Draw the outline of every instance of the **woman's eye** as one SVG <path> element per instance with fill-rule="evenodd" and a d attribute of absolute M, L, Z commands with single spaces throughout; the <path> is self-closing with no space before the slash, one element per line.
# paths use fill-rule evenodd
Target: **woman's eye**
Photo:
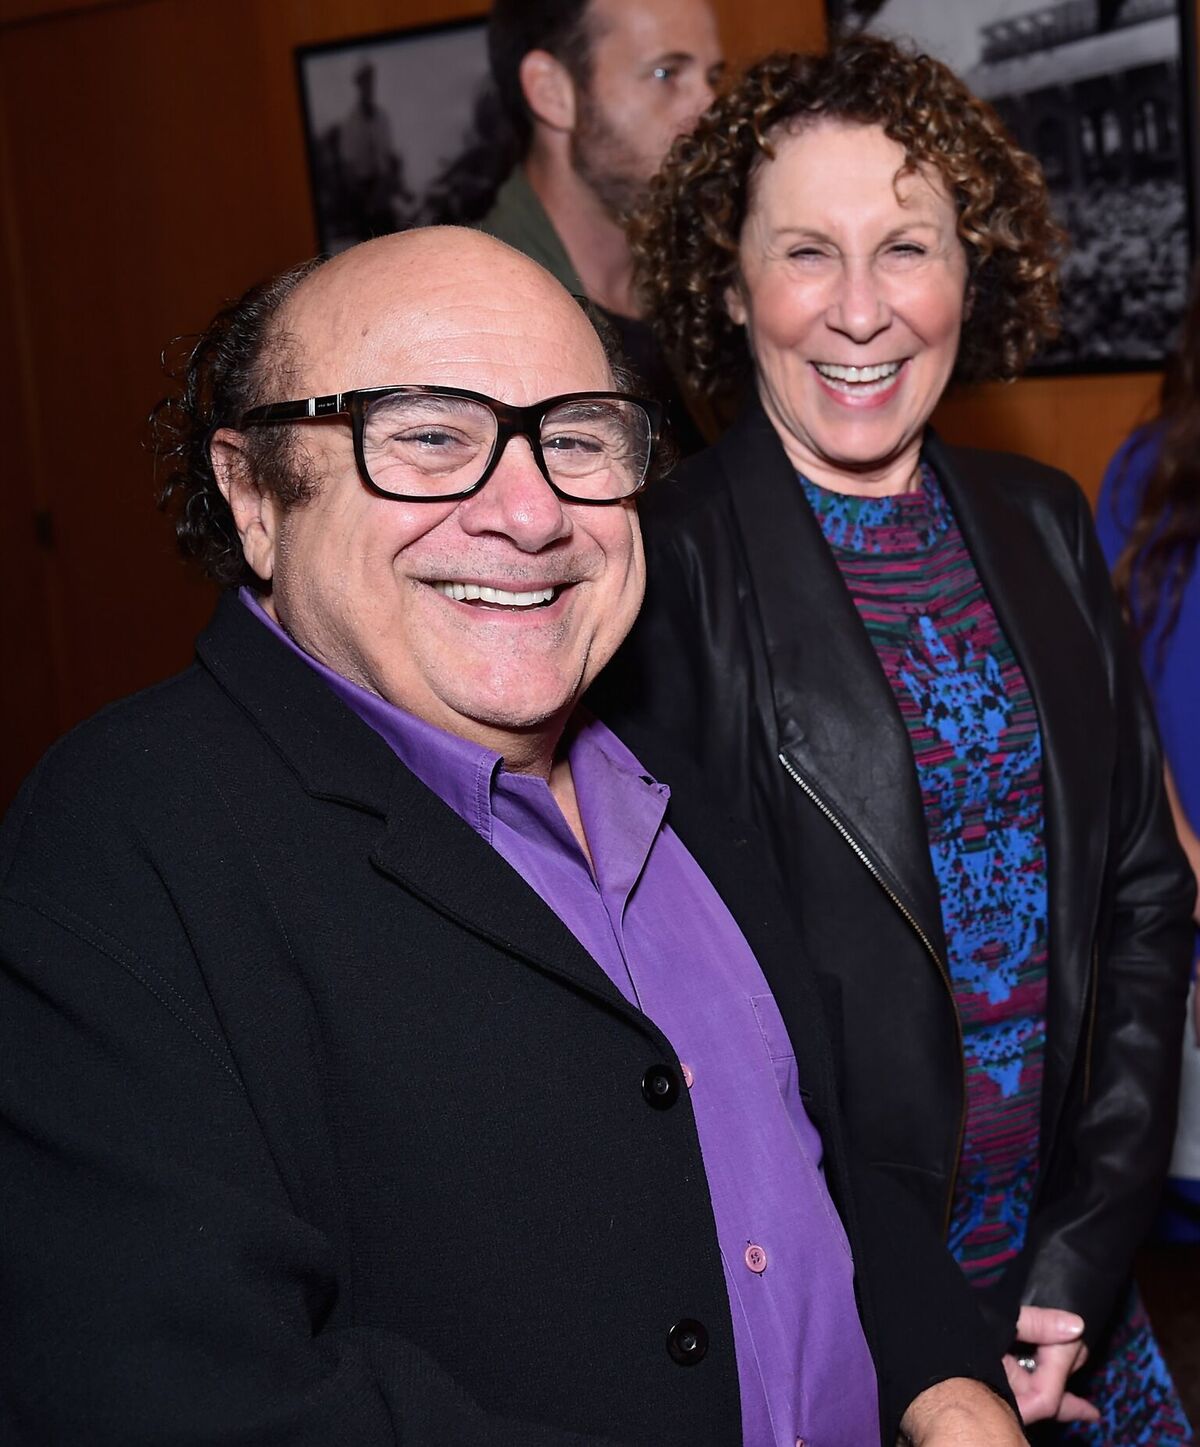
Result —
<path fill-rule="evenodd" d="M 672 81 L 678 76 L 679 71 L 677 66 L 669 65 L 664 65 L 655 66 L 652 72 L 652 78 L 661 81 Z"/>

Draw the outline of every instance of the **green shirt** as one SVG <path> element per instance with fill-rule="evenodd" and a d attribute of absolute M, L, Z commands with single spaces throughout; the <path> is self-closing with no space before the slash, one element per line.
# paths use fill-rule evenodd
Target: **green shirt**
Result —
<path fill-rule="evenodd" d="M 519 164 L 498 190 L 492 208 L 478 224 L 478 228 L 517 249 L 545 268 L 572 294 L 581 296 L 585 294 L 583 285 L 563 244 L 526 176 Z"/>

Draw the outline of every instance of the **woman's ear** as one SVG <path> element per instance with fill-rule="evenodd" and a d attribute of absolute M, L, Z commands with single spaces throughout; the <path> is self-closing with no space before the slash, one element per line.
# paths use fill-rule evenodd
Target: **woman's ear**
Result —
<path fill-rule="evenodd" d="M 248 460 L 245 434 L 230 428 L 220 428 L 214 433 L 209 445 L 209 456 L 217 484 L 232 512 L 245 560 L 253 572 L 266 583 L 273 577 L 279 507 L 272 494 L 262 491 L 253 477 Z"/>
<path fill-rule="evenodd" d="M 522 91 L 527 104 L 537 120 L 556 131 L 569 132 L 574 130 L 577 118 L 577 97 L 575 84 L 566 67 L 548 51 L 535 49 L 527 52 L 520 63 L 519 76 Z"/>
<path fill-rule="evenodd" d="M 726 286 L 723 297 L 726 313 L 735 325 L 744 326 L 747 320 L 747 311 L 741 285 L 738 279 Z"/>

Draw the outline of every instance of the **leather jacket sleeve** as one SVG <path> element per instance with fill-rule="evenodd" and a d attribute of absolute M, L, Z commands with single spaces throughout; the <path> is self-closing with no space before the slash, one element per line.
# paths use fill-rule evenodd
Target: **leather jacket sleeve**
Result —
<path fill-rule="evenodd" d="M 1162 759 L 1148 698 L 1128 633 L 1121 619 L 1084 498 L 1077 491 L 1069 541 L 1083 599 L 1108 668 L 1118 736 L 1111 787 L 1110 826 L 1100 908 L 1090 952 L 1089 1001 L 1071 1091 L 1045 1161 L 1043 1187 L 1032 1213 L 1026 1247 L 994 1295 L 1030 1303 L 1073 1310 L 1085 1317 L 1087 1339 L 1094 1342 L 1120 1307 L 1135 1251 L 1151 1222 L 1169 1159 L 1176 1109 L 1180 1060 L 1179 1043 L 1190 962 L 1194 885 L 1176 840 L 1163 787 Z"/>

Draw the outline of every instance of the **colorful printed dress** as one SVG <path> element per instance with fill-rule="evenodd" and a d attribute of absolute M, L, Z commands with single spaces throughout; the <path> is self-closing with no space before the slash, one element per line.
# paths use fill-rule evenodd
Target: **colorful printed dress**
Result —
<path fill-rule="evenodd" d="M 908 730 L 924 807 L 932 864 L 940 892 L 952 987 L 962 1027 L 966 1063 L 967 1117 L 949 1244 L 970 1282 L 981 1287 L 993 1284 L 1024 1243 L 1038 1158 L 1038 1129 L 1046 1030 L 1047 892 L 1039 724 L 1028 685 L 981 585 L 957 525 L 931 470 L 924 468 L 919 490 L 903 495 L 869 499 L 830 492 L 800 480 L 867 630 Z M 1048 1428 L 1056 1440 L 1109 1447 L 1190 1442 L 1194 1440 L 1139 1299 L 1133 1291 L 1109 1349 L 1072 1387 L 1100 1408 L 1102 1423 Z"/>

